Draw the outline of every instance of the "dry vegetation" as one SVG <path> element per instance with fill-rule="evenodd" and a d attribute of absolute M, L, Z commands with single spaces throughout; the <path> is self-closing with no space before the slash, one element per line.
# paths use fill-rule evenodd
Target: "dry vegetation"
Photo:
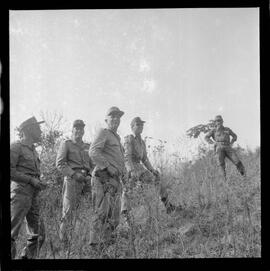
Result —
<path fill-rule="evenodd" d="M 184 207 L 182 211 L 178 210 L 171 215 L 167 214 L 154 187 L 146 184 L 135 193 L 133 199 L 134 208 L 132 214 L 133 222 L 129 231 L 120 227 L 116 232 L 116 243 L 106 247 L 99 253 L 91 250 L 89 246 L 89 232 L 91 225 L 92 211 L 90 194 L 83 195 L 78 212 L 78 218 L 68 249 L 64 251 L 61 246 L 58 234 L 61 212 L 61 177 L 54 167 L 55 152 L 58 146 L 56 137 L 61 138 L 61 134 L 55 134 L 53 138 L 47 137 L 47 150 L 42 152 L 44 180 L 50 183 L 49 188 L 40 194 L 41 214 L 46 226 L 46 240 L 39 253 L 39 259 L 49 259 L 70 258 L 74 259 L 93 258 L 205 258 L 228 257 L 261 257 L 261 227 L 260 168 L 260 148 L 253 152 L 238 148 L 238 152 L 247 170 L 247 178 L 242 178 L 231 163 L 227 162 L 228 182 L 224 182 L 220 177 L 213 151 L 201 148 L 198 158 L 192 162 L 184 162 L 176 155 L 170 160 L 163 159 L 164 146 L 163 142 L 152 150 L 152 156 L 161 173 L 163 181 L 168 185 L 171 200 L 177 205 L 181 204 Z M 24 226 L 17 243 L 19 253 L 26 240 L 26 236 Z"/>

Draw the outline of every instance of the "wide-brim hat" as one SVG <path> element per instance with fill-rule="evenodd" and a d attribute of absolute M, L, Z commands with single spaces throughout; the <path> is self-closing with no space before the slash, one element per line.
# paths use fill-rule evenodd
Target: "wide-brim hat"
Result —
<path fill-rule="evenodd" d="M 140 119 L 142 118 L 138 117 L 135 117 L 131 122 L 131 127 L 136 123 L 142 124 L 146 122 Z"/>
<path fill-rule="evenodd" d="M 119 114 L 120 116 L 120 117 L 124 115 L 124 111 L 121 111 L 118 107 L 114 106 L 110 108 L 109 109 L 107 112 L 106 116 L 108 116 L 112 114 Z"/>
<path fill-rule="evenodd" d="M 84 124 L 83 120 L 78 119 L 73 122 L 73 126 L 71 127 L 84 127 L 85 126 L 85 122 Z"/>
<path fill-rule="evenodd" d="M 34 116 L 26 120 L 20 124 L 19 129 L 20 130 L 24 129 L 26 127 L 33 125 L 41 125 L 39 124 L 46 122 L 44 121 L 37 121 L 37 120 Z"/>

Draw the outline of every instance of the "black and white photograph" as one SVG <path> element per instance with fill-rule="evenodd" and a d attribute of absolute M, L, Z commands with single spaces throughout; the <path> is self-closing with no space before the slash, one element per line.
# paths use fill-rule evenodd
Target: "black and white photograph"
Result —
<path fill-rule="evenodd" d="M 261 258 L 261 142 L 260 99 L 260 7 L 197 8 L 70 9 L 26 10 L 9 10 L 9 88 L 10 128 L 10 256 L 12 260 L 49 259 L 122 259 Z"/>

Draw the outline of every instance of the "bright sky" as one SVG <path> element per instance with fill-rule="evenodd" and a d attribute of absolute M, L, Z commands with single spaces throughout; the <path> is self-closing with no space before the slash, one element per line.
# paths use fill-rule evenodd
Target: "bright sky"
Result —
<path fill-rule="evenodd" d="M 260 145 L 259 33 L 259 8 L 199 8 L 191 9 L 69 10 L 10 11 L 10 101 L 11 141 L 15 139 L 14 128 L 34 114 L 40 120 L 40 111 L 57 112 L 63 114 L 69 128 L 74 119 L 83 119 L 87 125 L 85 138 L 91 140 L 96 127 L 103 126 L 105 113 L 110 106 L 117 106 L 125 112 L 119 128 L 119 133 L 122 137 L 130 133 L 130 123 L 133 117 L 139 116 L 146 121 L 143 135 L 168 141 L 168 149 L 184 148 L 178 144 L 186 130 L 198 124 L 206 123 L 217 114 L 222 114 L 225 126 L 230 127 L 238 136 L 238 144 L 252 149 Z"/>

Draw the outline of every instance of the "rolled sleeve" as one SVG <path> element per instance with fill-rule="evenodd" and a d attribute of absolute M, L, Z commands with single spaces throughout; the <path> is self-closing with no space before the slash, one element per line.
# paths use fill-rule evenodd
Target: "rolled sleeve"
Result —
<path fill-rule="evenodd" d="M 106 143 L 107 139 L 107 132 L 106 134 L 105 130 L 100 130 L 92 143 L 90 148 L 89 150 L 89 154 L 90 158 L 95 165 L 99 168 L 102 169 L 107 168 L 110 164 L 107 160 L 102 153 Z"/>
<path fill-rule="evenodd" d="M 132 160 L 133 150 L 132 141 L 132 137 L 130 136 L 126 136 L 124 139 L 124 151 L 125 163 L 127 171 L 133 171 L 134 169 L 134 165 Z"/>
<path fill-rule="evenodd" d="M 65 141 L 61 143 L 57 153 L 56 162 L 56 166 L 59 171 L 65 176 L 67 176 L 71 177 L 74 173 L 75 171 L 68 165 L 67 160 L 68 148 L 67 141 L 66 143 Z"/>
<path fill-rule="evenodd" d="M 154 170 L 148 158 L 146 148 L 145 142 L 143 140 L 143 155 L 142 162 L 146 168 L 150 171 Z"/>
<path fill-rule="evenodd" d="M 237 139 L 237 135 L 230 129 L 229 128 L 229 133 L 232 138 L 232 140 L 234 143 Z"/>

